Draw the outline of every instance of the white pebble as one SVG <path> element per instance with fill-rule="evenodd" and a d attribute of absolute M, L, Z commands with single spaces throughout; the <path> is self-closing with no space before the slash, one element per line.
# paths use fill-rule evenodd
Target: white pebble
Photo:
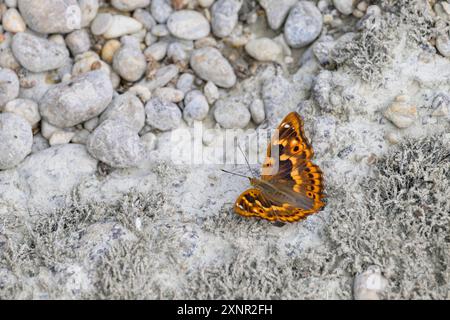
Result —
<path fill-rule="evenodd" d="M 270 62 L 279 61 L 281 58 L 283 50 L 279 44 L 273 40 L 268 38 L 261 38 L 255 39 L 250 41 L 246 44 L 245 49 L 248 54 L 255 59 L 259 61 L 266 62 Z"/>
<path fill-rule="evenodd" d="M 109 28 L 102 34 L 104 38 L 108 39 L 120 37 L 124 35 L 136 33 L 144 27 L 140 22 L 133 18 L 121 15 L 116 15 L 112 17 L 112 19 Z"/>
<path fill-rule="evenodd" d="M 9 8 L 3 15 L 2 19 L 2 23 L 4 30 L 10 32 L 14 33 L 23 32 L 26 30 L 26 25 L 22 17 L 18 11 L 14 8 Z"/>
<path fill-rule="evenodd" d="M 16 99 L 11 101 L 10 101 L 4 106 L 3 111 L 13 113 L 22 117 L 34 128 L 37 126 L 41 119 L 38 108 L 38 104 L 35 101 L 27 99 Z"/>
<path fill-rule="evenodd" d="M 160 99 L 172 102 L 177 103 L 183 100 L 184 99 L 184 95 L 183 91 L 176 89 L 168 87 L 164 87 L 160 88 L 157 88 L 154 92 L 154 96 L 160 98 Z"/>
<path fill-rule="evenodd" d="M 265 119 L 265 113 L 264 104 L 262 100 L 260 99 L 256 99 L 251 103 L 250 108 L 250 110 L 252 119 L 255 124 L 261 124 Z"/>
<path fill-rule="evenodd" d="M 219 90 L 215 84 L 211 81 L 208 81 L 204 87 L 204 94 L 208 101 L 208 103 L 212 104 L 219 98 L 220 94 L 219 95 Z"/>
<path fill-rule="evenodd" d="M 66 131 L 62 130 L 58 130 L 53 133 L 50 138 L 49 141 L 50 146 L 65 144 L 69 143 L 75 135 L 75 132 Z"/>
<path fill-rule="evenodd" d="M 397 97 L 396 101 L 395 101 L 388 107 L 384 113 L 384 116 L 389 120 L 396 126 L 399 128 L 405 128 L 409 127 L 416 121 L 418 117 L 417 108 L 414 106 L 408 103 L 402 98 Z"/>

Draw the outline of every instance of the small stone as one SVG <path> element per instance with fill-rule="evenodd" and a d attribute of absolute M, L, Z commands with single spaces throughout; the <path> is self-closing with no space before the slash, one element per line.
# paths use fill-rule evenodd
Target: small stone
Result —
<path fill-rule="evenodd" d="M 194 90 L 187 93 L 185 99 L 185 107 L 183 111 L 183 115 L 185 120 L 188 124 L 192 124 L 194 120 L 198 121 L 202 121 L 208 115 L 209 109 L 209 105 L 205 97 L 199 90 Z"/>
<path fill-rule="evenodd" d="M 42 120 L 41 123 L 41 131 L 42 136 L 48 140 L 51 138 L 52 134 L 62 129 L 57 127 L 56 127 L 44 120 Z"/>
<path fill-rule="evenodd" d="M 396 126 L 399 128 L 405 128 L 409 127 L 416 121 L 418 117 L 417 108 L 414 106 L 407 103 L 403 97 L 397 97 L 395 101 L 388 107 L 384 113 L 384 116 L 389 120 Z"/>
<path fill-rule="evenodd" d="M 151 151 L 156 149 L 157 139 L 156 135 L 151 132 L 148 132 L 141 136 L 141 142 L 144 146 L 147 152 Z"/>
<path fill-rule="evenodd" d="M 213 32 L 216 37 L 222 38 L 230 35 L 233 30 L 237 24 L 238 20 L 238 13 L 242 5 L 242 0 L 218 0 L 212 5 L 211 12 L 211 23 Z"/>
<path fill-rule="evenodd" d="M 70 142 L 75 135 L 75 132 L 60 130 L 58 130 L 52 134 L 49 140 L 50 147 L 51 146 L 59 145 L 63 144 L 67 144 L 70 143 Z"/>
<path fill-rule="evenodd" d="M 130 88 L 129 87 L 128 93 L 134 94 L 142 100 L 140 101 L 146 102 L 150 99 L 152 95 L 150 90 L 146 87 L 138 84 L 139 85 L 135 85 Z"/>
<path fill-rule="evenodd" d="M 49 89 L 40 102 L 40 112 L 42 117 L 50 123 L 61 128 L 70 127 L 74 126 L 98 115 L 104 111 L 112 99 L 113 90 L 110 78 L 104 71 L 97 70 L 78 76 L 67 82 L 56 85 Z"/>
<path fill-rule="evenodd" d="M 100 118 L 97 116 L 98 117 L 94 117 L 88 120 L 83 123 L 83 127 L 90 132 L 94 131 L 97 126 L 98 126 L 100 122 Z"/>
<path fill-rule="evenodd" d="M 18 11 L 14 8 L 10 8 L 3 14 L 2 19 L 2 23 L 4 30 L 9 32 L 14 33 L 24 32 L 26 29 L 26 25 L 22 17 Z"/>
<path fill-rule="evenodd" d="M 0 113 L 0 170 L 10 169 L 16 166 L 25 159 L 26 156 L 31 153 L 33 138 L 32 129 L 30 125 L 26 120 L 19 116 L 11 113 Z"/>
<path fill-rule="evenodd" d="M 20 88 L 19 81 L 17 75 L 14 71 L 5 68 L 0 70 L 0 109 L 7 103 L 12 100 L 18 97 Z"/>
<path fill-rule="evenodd" d="M 113 61 L 114 56 L 116 52 L 121 46 L 121 42 L 116 39 L 111 39 L 106 42 L 103 47 L 101 52 L 101 56 L 104 61 L 111 64 Z"/>
<path fill-rule="evenodd" d="M 65 41 L 73 56 L 83 53 L 89 50 L 90 50 L 91 44 L 90 36 L 87 30 L 86 29 L 82 29 L 80 30 L 73 31 L 73 32 L 66 36 Z"/>
<path fill-rule="evenodd" d="M 197 0 L 199 5 L 204 8 L 208 8 L 213 4 L 215 0 Z"/>
<path fill-rule="evenodd" d="M 210 32 L 210 26 L 208 20 L 200 13 L 196 11 L 190 10 L 181 10 L 175 12 L 171 14 L 167 21 L 167 27 L 171 34 L 178 38 L 182 39 L 191 40 L 195 40 L 200 39 L 207 36 Z"/>
<path fill-rule="evenodd" d="M 109 28 L 105 32 L 101 34 L 104 38 L 109 39 L 121 37 L 121 36 L 135 33 L 141 30 L 143 26 L 140 22 L 133 18 L 121 15 L 114 15 L 111 22 Z M 93 23 L 94 25 L 95 19 Z M 91 28 L 92 31 L 92 25 Z"/>
<path fill-rule="evenodd" d="M 333 4 L 339 12 L 345 15 L 349 15 L 352 14 L 353 10 L 353 0 L 333 0 Z"/>
<path fill-rule="evenodd" d="M 209 104 L 214 104 L 214 103 L 220 96 L 219 90 L 215 84 L 213 82 L 209 81 L 208 81 L 205 86 L 204 89 L 204 94 Z"/>
<path fill-rule="evenodd" d="M 152 16 L 147 10 L 141 9 L 136 9 L 133 14 L 133 18 L 142 23 L 144 27 L 146 30 L 150 30 L 157 24 L 155 20 Z"/>
<path fill-rule="evenodd" d="M 248 125 L 250 121 L 251 115 L 247 107 L 240 102 L 227 99 L 229 100 L 218 100 L 215 104 L 214 116 L 216 121 L 220 124 L 220 126 L 226 129 L 240 128 L 244 128 Z"/>
<path fill-rule="evenodd" d="M 91 25 L 91 30 L 92 34 L 97 35 L 101 35 L 105 33 L 111 26 L 113 22 L 113 15 L 109 13 L 99 13 L 92 22 Z"/>
<path fill-rule="evenodd" d="M 255 39 L 250 41 L 246 44 L 245 49 L 248 54 L 255 59 L 259 61 L 266 62 L 270 62 L 279 61 L 282 55 L 283 51 L 282 47 L 278 43 L 271 39 L 267 38 L 261 38 Z"/>
<path fill-rule="evenodd" d="M 72 31 L 81 27 L 82 13 L 77 1 L 75 0 L 18 0 L 18 8 L 28 27 L 39 33 L 48 34 L 67 33 Z"/>
<path fill-rule="evenodd" d="M 147 123 L 154 128 L 163 131 L 167 131 L 175 129 L 180 125 L 182 115 L 180 110 L 177 105 L 171 102 L 162 100 L 158 98 L 151 98 L 147 103 L 145 107 L 145 111 L 147 116 Z"/>
<path fill-rule="evenodd" d="M 306 46 L 313 42 L 321 33 L 323 23 L 321 13 L 313 3 L 308 1 L 300 1 L 297 5 L 292 8 L 290 12 L 284 27 L 284 35 L 288 45 L 293 48 L 301 48 Z"/>
<path fill-rule="evenodd" d="M 100 123 L 111 119 L 124 121 L 129 123 L 132 128 L 137 132 L 138 132 L 144 127 L 145 123 L 145 115 L 144 106 L 140 100 L 134 95 L 130 93 L 126 93 L 121 95 L 116 96 L 111 103 L 107 108 L 102 114 L 100 118 Z"/>
<path fill-rule="evenodd" d="M 260 4 L 264 9 L 267 17 L 268 23 L 271 29 L 276 30 L 280 28 L 283 24 L 291 8 L 296 4 L 298 0 L 258 0 Z"/>
<path fill-rule="evenodd" d="M 150 46 L 144 51 L 144 55 L 146 58 L 150 58 L 156 61 L 161 61 L 166 56 L 168 45 L 168 43 L 164 41 L 160 41 L 155 43 Z"/>
<path fill-rule="evenodd" d="M 188 54 L 186 49 L 183 45 L 178 42 L 173 42 L 168 45 L 167 56 L 170 59 L 175 63 L 186 63 L 187 65 L 189 58 L 189 54 Z"/>
<path fill-rule="evenodd" d="M 256 99 L 251 103 L 250 107 L 250 111 L 253 122 L 258 125 L 259 124 L 261 124 L 265 119 L 265 113 L 264 104 L 262 100 L 260 99 Z"/>
<path fill-rule="evenodd" d="M 369 266 L 367 270 L 360 274 L 356 275 L 353 286 L 353 294 L 355 300 L 381 300 L 381 294 L 386 290 L 388 283 L 387 279 L 381 274 L 381 269 L 377 266 Z"/>
<path fill-rule="evenodd" d="M 45 138 L 44 138 L 40 133 L 33 136 L 33 143 L 31 153 L 36 153 L 46 149 L 50 147 L 50 146 L 47 139 Z"/>
<path fill-rule="evenodd" d="M 176 88 L 183 92 L 185 94 L 193 88 L 194 84 L 195 77 L 192 74 L 188 73 L 183 73 L 178 79 L 176 86 Z"/>
<path fill-rule="evenodd" d="M 139 8 L 143 8 L 148 6 L 150 4 L 150 0 L 111 0 L 111 5 L 115 8 L 121 11 L 133 11 Z"/>
<path fill-rule="evenodd" d="M 25 68 L 35 73 L 57 69 L 63 66 L 69 57 L 69 52 L 65 46 L 31 34 L 25 33 L 18 33 L 13 38 L 11 47 L 14 55 L 21 65 Z"/>
<path fill-rule="evenodd" d="M 125 80 L 130 82 L 134 82 L 142 78 L 146 70 L 147 64 L 145 57 L 138 47 L 128 45 L 120 48 L 116 52 L 113 59 L 113 69 Z"/>
<path fill-rule="evenodd" d="M 158 24 L 152 28 L 151 33 L 155 36 L 160 38 L 168 36 L 170 32 L 169 31 L 166 25 L 162 24 Z"/>
<path fill-rule="evenodd" d="M 76 131 L 71 141 L 72 143 L 85 145 L 90 135 L 90 131 L 86 130 L 87 129 L 84 129 Z"/>
<path fill-rule="evenodd" d="M 438 49 L 439 53 L 446 57 L 450 57 L 450 39 L 448 35 L 446 34 L 442 35 L 437 36 L 436 41 L 436 48 Z"/>
<path fill-rule="evenodd" d="M 180 90 L 168 87 L 165 87 L 161 88 L 157 88 L 154 93 L 154 95 L 162 100 L 164 100 L 176 103 L 181 102 L 184 98 L 184 92 Z"/>
<path fill-rule="evenodd" d="M 154 78 L 149 81 L 145 80 L 141 83 L 144 85 L 151 91 L 152 91 L 157 88 L 165 86 L 167 84 L 178 75 L 179 71 L 177 66 L 172 64 L 173 65 L 168 65 L 157 70 L 154 76 Z"/>
<path fill-rule="evenodd" d="M 128 122 L 119 120 L 107 120 L 99 125 L 93 133 L 89 137 L 86 146 L 90 154 L 95 158 L 115 168 L 123 168 L 136 167 L 143 159 L 145 154 L 145 150 L 144 146 L 141 142 L 139 136 L 133 127 Z"/>
<path fill-rule="evenodd" d="M 173 10 L 170 4 L 170 0 L 153 0 L 151 4 L 150 9 L 152 15 L 158 23 L 165 23 L 173 11 Z"/>
<path fill-rule="evenodd" d="M 190 63 L 191 67 L 199 77 L 207 81 L 211 81 L 218 86 L 225 88 L 230 88 L 234 86 L 237 80 L 233 69 L 229 62 L 223 56 L 219 50 L 211 47 L 207 47 L 194 50 L 191 56 Z"/>
<path fill-rule="evenodd" d="M 78 3 L 80 7 L 81 11 L 81 27 L 83 28 L 88 27 L 97 15 L 99 7 L 99 0 L 78 0 Z"/>
<path fill-rule="evenodd" d="M 8 102 L 3 108 L 3 112 L 13 113 L 20 116 L 28 121 L 32 128 L 36 128 L 41 119 L 38 108 L 38 104 L 35 101 L 27 99 L 16 99 Z"/>

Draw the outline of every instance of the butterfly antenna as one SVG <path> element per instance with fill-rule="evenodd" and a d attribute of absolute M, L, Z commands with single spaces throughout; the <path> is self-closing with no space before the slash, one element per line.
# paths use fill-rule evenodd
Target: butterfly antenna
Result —
<path fill-rule="evenodd" d="M 251 174 L 253 178 L 255 177 L 253 172 L 250 166 L 248 159 L 246 155 L 243 151 L 238 141 L 237 145 L 238 143 L 238 147 L 244 157 L 245 160 Z"/>
<path fill-rule="evenodd" d="M 226 173 L 242 177 L 246 178 L 250 178 L 246 176 L 241 174 L 232 172 L 222 169 L 220 170 Z"/>

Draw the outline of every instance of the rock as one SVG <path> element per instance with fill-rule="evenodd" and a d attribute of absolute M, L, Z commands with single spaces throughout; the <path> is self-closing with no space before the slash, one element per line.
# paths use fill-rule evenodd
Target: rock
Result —
<path fill-rule="evenodd" d="M 219 90 L 215 84 L 213 82 L 209 81 L 208 81 L 204 87 L 204 94 L 209 104 L 213 104 L 220 96 Z"/>
<path fill-rule="evenodd" d="M 52 134 L 49 140 L 49 141 L 50 146 L 52 146 L 64 144 L 68 144 L 72 139 L 75 135 L 75 132 L 60 130 L 58 130 Z"/>
<path fill-rule="evenodd" d="M 88 27 L 97 15 L 99 7 L 99 0 L 78 0 L 78 3 L 80 7 L 81 11 L 81 27 L 83 28 Z"/>
<path fill-rule="evenodd" d="M 110 64 L 113 62 L 113 59 L 116 52 L 121 46 L 121 42 L 115 39 L 111 39 L 111 40 L 106 41 L 102 49 L 101 54 L 101 58 L 106 62 Z"/>
<path fill-rule="evenodd" d="M 1 69 L 0 72 L 0 109 L 8 102 L 18 97 L 19 93 L 20 86 L 19 84 L 19 80 L 15 72 L 9 69 Z"/>
<path fill-rule="evenodd" d="M 211 47 L 207 47 L 194 50 L 191 56 L 190 63 L 191 67 L 199 77 L 207 81 L 211 81 L 218 86 L 225 88 L 230 88 L 234 86 L 237 80 L 233 69 L 229 62 L 225 59 L 219 50 Z"/>
<path fill-rule="evenodd" d="M 25 179 L 29 194 L 29 206 L 35 210 L 41 210 L 46 211 L 50 209 L 59 208 L 67 204 L 67 201 L 72 198 L 69 196 L 73 189 L 85 179 L 92 176 L 97 170 L 97 161 L 89 155 L 85 147 L 77 144 L 65 144 L 45 149 L 45 150 L 31 154 L 17 169 L 22 177 Z"/>
<path fill-rule="evenodd" d="M 111 26 L 113 22 L 113 15 L 109 13 L 99 13 L 92 22 L 90 28 L 93 35 L 97 35 L 98 36 L 104 34 Z"/>
<path fill-rule="evenodd" d="M 42 117 L 50 123 L 61 128 L 72 127 L 96 116 L 103 112 L 108 105 L 112 101 L 113 90 L 110 78 L 105 72 L 99 70 L 92 71 L 76 77 L 67 82 L 56 85 L 48 90 L 40 102 L 40 112 Z"/>
<path fill-rule="evenodd" d="M 93 157 L 115 168 L 127 168 L 137 166 L 143 159 L 145 150 L 143 145 L 140 141 L 139 136 L 134 127 L 132 127 L 127 121 L 117 120 L 107 120 L 100 124 L 89 137 L 86 145 L 89 152 Z"/>
<path fill-rule="evenodd" d="M 121 11 L 134 11 L 135 9 L 147 7 L 150 3 L 150 0 L 111 0 L 111 5 L 117 9 Z"/>
<path fill-rule="evenodd" d="M 51 135 L 59 130 L 61 130 L 61 128 L 59 128 L 48 123 L 47 121 L 43 120 L 41 122 L 41 131 L 42 136 L 48 140 L 51 138 Z"/>
<path fill-rule="evenodd" d="M 180 125 L 182 115 L 180 110 L 177 105 L 171 102 L 162 100 L 158 98 L 151 98 L 147 103 L 145 107 L 145 111 L 147 116 L 147 123 L 152 127 L 162 131 L 167 131 L 175 129 Z"/>
<path fill-rule="evenodd" d="M 178 79 L 176 86 L 176 88 L 186 94 L 189 91 L 193 88 L 194 84 L 195 77 L 192 74 L 188 73 L 183 73 Z"/>
<path fill-rule="evenodd" d="M 70 142 L 78 144 L 86 145 L 88 139 L 90 135 L 90 131 L 86 130 L 87 129 L 83 129 L 75 132 L 75 134 Z"/>
<path fill-rule="evenodd" d="M 18 0 L 18 8 L 28 27 L 40 33 L 46 34 L 67 33 L 80 28 L 82 19 L 81 10 L 76 0 Z"/>
<path fill-rule="evenodd" d="M 278 61 L 282 58 L 283 48 L 279 44 L 271 39 L 267 38 L 260 38 L 249 41 L 245 46 L 245 49 L 248 54 L 255 59 L 259 61 L 266 62 Z"/>
<path fill-rule="evenodd" d="M 446 57 L 450 57 L 450 39 L 448 35 L 446 34 L 442 35 L 437 36 L 436 41 L 436 48 L 438 49 L 439 53 Z"/>
<path fill-rule="evenodd" d="M 136 9 L 133 14 L 133 18 L 142 23 L 144 27 L 146 30 L 150 30 L 157 24 L 155 20 L 152 16 L 147 10 L 143 9 Z"/>
<path fill-rule="evenodd" d="M 215 119 L 220 126 L 226 129 L 240 128 L 244 128 L 248 125 L 250 121 L 251 115 L 249 111 L 245 105 L 238 101 L 234 101 L 230 99 L 225 100 L 218 100 L 215 104 L 214 115 Z"/>
<path fill-rule="evenodd" d="M 147 152 L 151 151 L 155 149 L 156 149 L 157 139 L 156 135 L 150 132 L 148 132 L 141 136 L 141 141 L 143 144 Z"/>
<path fill-rule="evenodd" d="M 104 33 L 101 33 L 102 36 L 107 39 L 117 38 L 128 34 L 132 34 L 137 32 L 141 30 L 143 26 L 140 22 L 133 18 L 121 15 L 114 15 L 111 19 L 109 26 Z M 96 33 L 94 33 L 94 24 L 97 19 L 92 23 L 91 28 L 92 32 L 95 34 L 103 30 L 99 28 L 95 29 Z M 100 21 L 98 24 L 102 23 Z"/>
<path fill-rule="evenodd" d="M 265 108 L 265 113 L 268 120 L 273 124 L 278 123 L 285 115 L 294 110 L 295 106 L 296 105 L 292 105 L 292 91 L 293 89 L 291 83 L 287 79 L 280 75 L 266 79 L 263 84 L 261 92 Z"/>
<path fill-rule="evenodd" d="M 148 59 L 150 58 L 156 61 L 161 61 L 166 56 L 168 45 L 168 43 L 164 41 L 159 41 L 149 46 L 144 52 L 144 56 Z"/>
<path fill-rule="evenodd" d="M 16 114 L 8 113 L 0 113 L 0 170 L 10 169 L 16 166 L 25 159 L 26 156 L 31 153 L 31 150 L 33 142 L 33 138 L 32 129 L 29 123 L 24 119 Z"/>
<path fill-rule="evenodd" d="M 204 8 L 208 8 L 213 4 L 215 0 L 198 0 L 198 4 Z"/>
<path fill-rule="evenodd" d="M 333 4 L 337 10 L 341 13 L 345 15 L 349 15 L 352 14 L 353 10 L 353 0 L 333 0 Z"/>
<path fill-rule="evenodd" d="M 165 37 L 169 35 L 169 31 L 166 25 L 162 24 L 157 24 L 159 25 L 154 26 L 151 31 L 152 34 L 157 37 Z"/>
<path fill-rule="evenodd" d="M 230 35 L 233 30 L 237 24 L 238 20 L 238 13 L 242 5 L 242 0 L 218 0 L 214 2 L 211 8 L 211 23 L 213 32 L 216 37 L 222 38 Z"/>
<path fill-rule="evenodd" d="M 31 153 L 36 153 L 46 149 L 50 147 L 50 146 L 47 139 L 45 138 L 39 133 L 39 134 L 34 135 L 33 139 L 33 143 Z"/>
<path fill-rule="evenodd" d="M 146 70 L 147 64 L 144 54 L 141 52 L 140 48 L 135 46 L 129 45 L 125 45 L 117 50 L 114 56 L 113 61 L 113 69 L 125 80 L 130 82 L 134 82 L 142 78 Z"/>
<path fill-rule="evenodd" d="M 35 73 L 57 69 L 63 66 L 69 57 L 69 52 L 65 46 L 31 34 L 25 33 L 18 33 L 13 38 L 11 47 L 14 55 L 21 65 L 25 68 Z"/>
<path fill-rule="evenodd" d="M 176 11 L 170 15 L 167 21 L 167 27 L 171 34 L 178 38 L 182 39 L 191 40 L 195 40 L 200 39 L 207 36 L 210 32 L 210 26 L 208 20 L 200 13 L 196 11 L 190 10 L 179 10 L 181 11 Z"/>
<path fill-rule="evenodd" d="M 102 114 L 100 118 L 100 123 L 110 119 L 115 120 L 119 120 L 124 122 L 128 122 L 135 132 L 139 132 L 143 128 L 145 124 L 145 115 L 144 106 L 140 100 L 134 95 L 130 93 L 126 93 L 121 95 L 116 96 L 111 103 L 107 108 Z"/>
<path fill-rule="evenodd" d="M 10 8 L 3 14 L 2 19 L 2 23 L 4 30 L 9 32 L 14 33 L 24 32 L 26 29 L 26 25 L 22 17 L 18 11 L 14 8 Z"/>
<path fill-rule="evenodd" d="M 263 101 L 259 99 L 255 99 L 251 104 L 250 107 L 250 111 L 252 119 L 255 124 L 261 124 L 265 119 L 265 112 L 264 105 Z"/>
<path fill-rule="evenodd" d="M 150 90 L 146 87 L 142 85 L 138 84 L 133 86 L 128 90 L 129 93 L 134 94 L 138 97 L 139 97 L 141 101 L 146 102 L 151 98 L 152 94 Z"/>
<path fill-rule="evenodd" d="M 83 53 L 89 50 L 90 50 L 91 44 L 90 36 L 87 30 L 85 29 L 80 29 L 82 30 L 77 30 L 72 32 L 68 35 L 66 36 L 65 41 L 73 56 Z"/>
<path fill-rule="evenodd" d="M 142 84 L 148 88 L 151 92 L 157 88 L 165 86 L 167 84 L 178 75 L 179 71 L 177 66 L 172 64 L 173 65 L 168 65 L 157 70 L 155 74 L 153 79 L 149 80 L 143 80 Z"/>
<path fill-rule="evenodd" d="M 274 30 L 279 29 L 283 24 L 291 8 L 296 4 L 298 0 L 258 0 L 260 4 L 264 9 L 266 13 L 268 23 L 270 27 Z"/>
<path fill-rule="evenodd" d="M 288 45 L 293 48 L 302 48 L 313 42 L 321 33 L 323 22 L 321 13 L 313 3 L 308 1 L 301 1 L 292 8 L 290 12 L 284 27 L 284 35 Z"/>
<path fill-rule="evenodd" d="M 38 108 L 38 104 L 35 101 L 27 99 L 16 99 L 11 101 L 10 101 L 4 106 L 3 111 L 6 112 L 13 113 L 20 116 L 26 120 L 34 128 L 36 128 L 41 119 Z"/>
<path fill-rule="evenodd" d="M 404 96 L 398 96 L 394 102 L 388 107 L 384 113 L 384 116 L 389 120 L 396 126 L 399 128 L 405 128 L 409 127 L 417 120 L 418 116 L 417 109 L 415 106 L 411 105 L 404 100 L 406 100 Z"/>
<path fill-rule="evenodd" d="M 205 119 L 208 114 L 209 110 L 209 105 L 207 100 L 205 96 L 198 90 L 194 90 L 187 93 L 184 101 L 185 106 L 183 111 L 183 115 L 185 120 L 188 124 L 192 124 L 193 120 L 200 121 Z"/>
<path fill-rule="evenodd" d="M 173 11 L 173 10 L 170 4 L 170 0 L 153 0 L 151 4 L 150 10 L 152 15 L 157 22 L 160 23 L 165 23 Z"/>
<path fill-rule="evenodd" d="M 99 117 L 95 117 L 88 120 L 83 123 L 83 127 L 90 132 L 92 132 L 98 126 L 100 122 L 100 118 Z"/>
<path fill-rule="evenodd" d="M 168 87 L 164 87 L 162 88 L 157 88 L 154 93 L 154 96 L 159 98 L 162 100 L 164 100 L 176 103 L 181 102 L 184 98 L 184 92 L 180 90 Z"/>
<path fill-rule="evenodd" d="M 355 300 L 381 300 L 381 295 L 387 287 L 388 283 L 386 278 L 381 274 L 381 269 L 377 266 L 369 266 L 367 270 L 360 274 L 356 275 L 353 286 L 353 294 Z"/>
<path fill-rule="evenodd" d="M 182 63 L 180 64 L 185 65 L 188 63 L 190 54 L 186 51 L 188 51 L 185 46 L 184 46 L 178 42 L 173 42 L 168 45 L 167 57 L 172 61 L 175 63 Z"/>

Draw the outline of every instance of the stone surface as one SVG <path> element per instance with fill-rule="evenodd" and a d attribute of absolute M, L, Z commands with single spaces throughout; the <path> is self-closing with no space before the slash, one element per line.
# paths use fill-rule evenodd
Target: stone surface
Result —
<path fill-rule="evenodd" d="M 134 11 L 135 9 L 147 7 L 150 3 L 152 1 L 148 0 L 111 0 L 111 5 L 121 11 Z"/>
<path fill-rule="evenodd" d="M 209 109 L 209 105 L 207 100 L 205 96 L 199 91 L 194 90 L 187 93 L 184 101 L 185 105 L 183 112 L 184 120 L 190 125 L 194 120 L 198 121 L 202 121 L 208 114 Z"/>
<path fill-rule="evenodd" d="M 190 10 L 182 10 L 174 12 L 170 15 L 167 21 L 167 27 L 171 34 L 181 39 L 192 40 L 196 40 L 205 37 L 209 34 L 210 30 L 210 26 L 208 20 L 200 13 L 196 11 Z"/>
<path fill-rule="evenodd" d="M 229 36 L 237 24 L 238 20 L 238 13 L 242 5 L 243 0 L 218 0 L 214 2 L 211 8 L 211 22 L 212 30 L 215 36 L 221 38 Z"/>
<path fill-rule="evenodd" d="M 19 90 L 20 86 L 19 84 L 19 80 L 15 72 L 9 69 L 0 69 L 0 111 L 2 107 L 8 102 L 16 98 L 19 94 Z"/>
<path fill-rule="evenodd" d="M 284 35 L 288 45 L 293 48 L 299 48 L 304 47 L 313 42 L 321 33 L 323 23 L 322 20 L 322 15 L 313 2 L 305 1 L 301 1 L 292 8 L 286 21 L 284 28 Z"/>
<path fill-rule="evenodd" d="M 146 69 L 147 63 L 144 55 L 139 48 L 131 45 L 123 46 L 116 51 L 113 60 L 113 68 L 121 77 L 127 81 L 133 82 L 139 80 L 143 76 Z"/>
<path fill-rule="evenodd" d="M 214 118 L 224 129 L 242 128 L 246 127 L 250 121 L 251 115 L 247 107 L 238 101 L 226 100 L 219 100 L 215 103 L 214 110 Z"/>
<path fill-rule="evenodd" d="M 245 49 L 248 54 L 255 59 L 259 61 L 266 62 L 281 60 L 283 49 L 278 43 L 273 40 L 269 38 L 260 38 L 251 40 L 245 45 Z"/>
<path fill-rule="evenodd" d="M 18 115 L 25 119 L 33 128 L 37 127 L 37 126 L 41 119 L 39 112 L 38 105 L 35 101 L 28 99 L 17 99 L 9 101 L 4 107 L 2 111 L 13 113 Z"/>
<path fill-rule="evenodd" d="M 145 110 L 147 118 L 146 122 L 152 127 L 162 131 L 166 131 L 170 130 L 175 129 L 180 125 L 182 115 L 180 110 L 177 105 L 171 102 L 162 100 L 158 98 L 152 98 L 146 103 Z"/>
<path fill-rule="evenodd" d="M 264 9 L 266 13 L 269 26 L 274 30 L 281 28 L 290 10 L 297 2 L 297 0 L 258 0 L 260 4 Z"/>

